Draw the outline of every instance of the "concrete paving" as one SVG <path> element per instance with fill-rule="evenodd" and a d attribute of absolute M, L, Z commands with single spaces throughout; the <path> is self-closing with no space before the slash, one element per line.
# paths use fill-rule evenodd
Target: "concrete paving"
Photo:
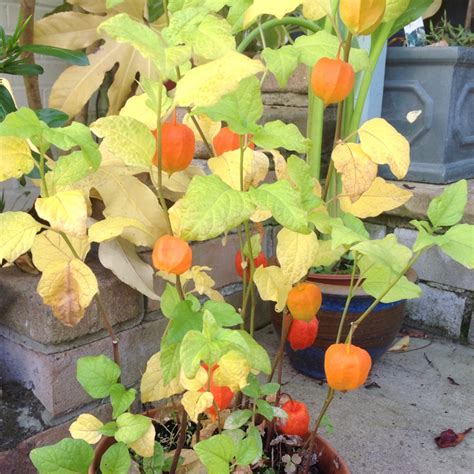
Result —
<path fill-rule="evenodd" d="M 462 443 L 453 448 L 438 449 L 433 440 L 441 431 L 451 428 L 459 433 L 474 425 L 474 347 L 464 346 L 442 339 L 434 339 L 429 347 L 404 353 L 387 353 L 373 368 L 368 383 L 375 382 L 381 387 L 363 388 L 346 394 L 338 393 L 327 415 L 335 428 L 331 434 L 321 431 L 347 462 L 353 474 L 461 474 L 474 473 L 474 432 L 468 435 Z M 285 358 L 285 390 L 295 398 L 307 403 L 314 420 L 326 396 L 327 386 L 296 372 Z M 271 327 L 258 331 L 257 338 L 273 356 L 277 347 L 277 338 Z M 411 338 L 409 350 L 426 345 L 430 340 Z M 449 381 L 448 377 L 452 378 L 456 385 Z"/>

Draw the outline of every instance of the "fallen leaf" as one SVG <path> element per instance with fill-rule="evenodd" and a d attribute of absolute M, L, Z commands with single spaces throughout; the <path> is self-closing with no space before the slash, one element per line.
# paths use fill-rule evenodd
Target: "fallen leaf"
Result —
<path fill-rule="evenodd" d="M 25 253 L 17 258 L 14 262 L 15 265 L 22 271 L 29 274 L 36 275 L 40 273 L 34 265 L 29 254 Z"/>
<path fill-rule="evenodd" d="M 450 384 L 458 386 L 461 385 L 455 381 L 454 378 L 453 378 L 449 376 L 447 378 Z"/>
<path fill-rule="evenodd" d="M 366 389 L 381 388 L 379 384 L 376 382 L 372 382 L 365 385 L 365 387 Z"/>
<path fill-rule="evenodd" d="M 427 334 L 422 331 L 415 329 L 407 328 L 403 328 L 405 329 L 401 329 L 399 334 L 403 336 L 409 336 L 415 338 L 423 338 L 423 339 L 427 338 Z"/>
<path fill-rule="evenodd" d="M 405 336 L 400 339 L 387 351 L 391 352 L 404 352 L 408 349 L 410 340 L 410 336 Z"/>
<path fill-rule="evenodd" d="M 454 447 L 463 441 L 466 435 L 472 431 L 472 427 L 460 433 L 456 433 L 451 429 L 446 430 L 440 433 L 440 435 L 433 439 L 439 448 L 443 448 Z"/>

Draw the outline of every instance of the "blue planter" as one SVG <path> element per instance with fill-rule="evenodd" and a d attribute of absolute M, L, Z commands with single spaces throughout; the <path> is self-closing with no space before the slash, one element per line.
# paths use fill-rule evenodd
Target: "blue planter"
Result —
<path fill-rule="evenodd" d="M 286 351 L 292 366 L 301 373 L 316 379 L 325 379 L 324 368 L 324 357 L 326 349 L 335 342 L 338 328 L 346 300 L 348 286 L 339 280 L 339 284 L 334 285 L 321 283 L 316 276 L 310 275 L 309 280 L 316 281 L 322 290 L 323 296 L 323 302 L 318 315 L 319 325 L 318 334 L 315 342 L 309 349 L 295 351 L 287 344 Z M 375 308 L 372 313 L 358 328 L 353 337 L 353 344 L 363 348 L 368 351 L 374 361 L 381 357 L 392 345 L 401 327 L 405 314 L 405 300 L 393 303 L 385 304 L 380 303 Z M 352 299 L 342 333 L 342 342 L 347 335 L 350 327 L 350 323 L 356 320 L 375 300 L 360 290 Z M 281 314 L 275 313 L 273 319 L 276 330 L 280 333 L 281 323 Z"/>

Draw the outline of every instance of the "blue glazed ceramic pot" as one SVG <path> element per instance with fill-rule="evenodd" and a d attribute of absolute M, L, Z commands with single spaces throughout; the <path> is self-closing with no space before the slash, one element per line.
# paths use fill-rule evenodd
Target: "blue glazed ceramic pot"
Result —
<path fill-rule="evenodd" d="M 324 357 L 326 349 L 335 342 L 341 316 L 344 308 L 350 282 L 350 276 L 344 275 L 326 275 L 310 274 L 307 280 L 317 283 L 320 287 L 323 295 L 321 308 L 317 315 L 319 322 L 318 334 L 315 343 L 307 349 L 295 351 L 287 344 L 286 351 L 292 366 L 301 373 L 316 379 L 325 379 L 324 368 Z M 368 351 L 374 362 L 384 354 L 392 345 L 402 325 L 405 314 L 405 300 L 393 303 L 377 305 L 370 316 L 359 326 L 353 337 L 353 344 L 363 348 Z M 355 321 L 375 300 L 360 289 L 353 298 L 351 302 L 342 333 L 342 342 L 348 334 L 351 322 Z M 275 313 L 273 321 L 276 330 L 280 333 L 281 329 L 281 313 Z M 412 274 L 410 279 L 415 279 Z"/>

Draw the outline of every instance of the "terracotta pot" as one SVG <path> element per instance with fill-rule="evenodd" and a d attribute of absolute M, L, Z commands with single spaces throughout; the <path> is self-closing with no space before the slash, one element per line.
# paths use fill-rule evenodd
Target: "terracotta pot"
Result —
<path fill-rule="evenodd" d="M 350 474 L 350 470 L 344 460 L 339 455 L 335 449 L 323 438 L 317 434 L 316 441 L 316 452 L 318 457 L 320 470 L 325 474 Z M 95 449 L 94 459 L 88 471 L 88 474 L 96 474 L 99 469 L 101 458 L 109 447 L 116 442 L 114 438 L 110 437 L 105 437 L 100 440 Z"/>
<path fill-rule="evenodd" d="M 286 350 L 291 364 L 295 369 L 308 376 L 318 379 L 324 379 L 324 355 L 327 348 L 335 342 L 340 321 L 350 285 L 350 275 L 331 275 L 309 274 L 308 280 L 317 283 L 320 287 L 323 295 L 321 308 L 318 313 L 319 327 L 316 341 L 309 349 L 295 351 L 287 344 Z M 368 318 L 359 326 L 353 337 L 353 343 L 367 350 L 374 361 L 381 357 L 392 345 L 402 325 L 405 315 L 405 300 L 387 304 L 379 303 Z M 350 323 L 354 321 L 373 303 L 374 299 L 359 288 L 351 302 L 342 333 L 342 341 L 347 335 L 350 327 Z M 279 335 L 281 331 L 281 313 L 273 312 L 273 324 Z M 416 273 L 411 269 L 406 276 L 412 281 L 416 281 Z"/>
<path fill-rule="evenodd" d="M 321 436 L 317 435 L 316 438 L 316 452 L 318 457 L 319 465 L 320 470 L 325 474 L 350 474 L 350 470 L 346 463 L 339 455 L 335 449 Z"/>

